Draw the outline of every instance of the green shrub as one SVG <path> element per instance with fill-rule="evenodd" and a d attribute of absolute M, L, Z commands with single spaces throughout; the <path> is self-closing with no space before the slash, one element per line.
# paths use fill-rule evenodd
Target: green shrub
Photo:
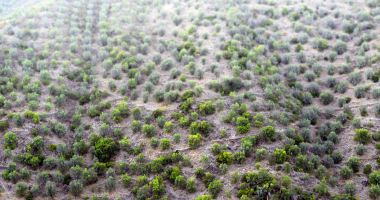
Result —
<path fill-rule="evenodd" d="M 287 156 L 286 151 L 282 149 L 276 149 L 273 153 L 273 155 L 275 159 L 275 161 L 279 164 L 285 163 L 283 162 L 286 160 Z"/>
<path fill-rule="evenodd" d="M 273 141 L 275 141 L 275 132 L 276 134 L 275 128 L 271 126 L 269 126 L 262 128 L 260 131 L 260 135 L 266 140 L 270 142 Z"/>
<path fill-rule="evenodd" d="M 251 127 L 248 119 L 244 117 L 238 117 L 237 120 L 237 126 L 238 124 L 237 129 L 238 133 L 242 134 L 247 132 L 251 130 Z"/>
<path fill-rule="evenodd" d="M 193 173 L 197 176 L 195 177 L 199 179 L 204 175 L 204 169 L 200 168 L 199 168 Z"/>
<path fill-rule="evenodd" d="M 131 177 L 126 174 L 123 174 L 121 178 L 121 182 L 122 182 L 124 187 L 128 188 L 130 186 L 132 179 Z"/>
<path fill-rule="evenodd" d="M 211 103 L 213 102 L 209 101 L 205 103 L 199 103 L 197 108 L 198 108 L 201 114 L 203 115 L 207 115 L 214 114 L 215 112 L 215 106 Z"/>
<path fill-rule="evenodd" d="M 284 170 L 286 173 L 290 173 L 291 171 L 291 164 L 289 162 L 285 162 L 284 165 Z"/>
<path fill-rule="evenodd" d="M 27 191 L 28 187 L 26 183 L 20 182 L 21 183 L 17 183 L 16 190 L 16 195 L 20 197 L 21 197 L 25 196 Z"/>
<path fill-rule="evenodd" d="M 372 138 L 368 130 L 364 129 L 355 129 L 355 133 L 356 133 L 354 137 L 354 140 L 362 144 L 366 144 L 371 141 Z"/>
<path fill-rule="evenodd" d="M 340 171 L 339 174 L 342 178 L 346 180 L 350 179 L 353 175 L 353 170 L 350 168 L 346 166 L 343 166 Z"/>
<path fill-rule="evenodd" d="M 288 189 L 290 188 L 292 183 L 292 179 L 288 176 L 286 175 L 282 175 L 281 178 L 281 185 Z"/>
<path fill-rule="evenodd" d="M 134 120 L 130 125 L 130 127 L 133 132 L 137 132 L 137 131 L 141 130 L 142 126 L 142 122 L 138 120 Z"/>
<path fill-rule="evenodd" d="M 320 184 L 319 184 L 315 187 L 315 191 L 321 196 L 326 196 L 330 195 L 329 189 L 327 185 L 326 186 L 326 182 L 325 178 L 323 178 Z"/>
<path fill-rule="evenodd" d="M 0 122 L 0 131 L 4 131 L 5 130 L 9 127 L 9 123 L 6 121 L 2 121 L 4 122 Z"/>
<path fill-rule="evenodd" d="M 188 117 L 181 117 L 178 122 L 179 126 L 184 127 L 186 127 L 190 126 L 190 121 Z"/>
<path fill-rule="evenodd" d="M 219 144 L 216 143 L 215 142 L 211 148 L 211 151 L 214 156 L 219 155 L 221 152 L 221 148 Z"/>
<path fill-rule="evenodd" d="M 368 164 L 364 167 L 363 172 L 366 176 L 367 174 L 367 176 L 371 174 L 372 170 L 372 166 Z"/>
<path fill-rule="evenodd" d="M 234 158 L 233 154 L 232 156 L 231 153 L 227 152 L 223 152 L 217 156 L 216 160 L 218 164 L 222 164 L 223 163 L 229 165 L 233 164 Z"/>
<path fill-rule="evenodd" d="M 263 147 L 262 149 L 258 149 L 256 152 L 256 159 L 258 162 L 262 160 L 266 157 L 267 153 L 267 152 Z"/>
<path fill-rule="evenodd" d="M 195 192 L 197 189 L 195 181 L 193 178 L 191 178 L 187 180 L 186 190 L 191 193 Z"/>
<path fill-rule="evenodd" d="M 174 126 L 172 122 L 166 122 L 164 126 L 164 131 L 167 133 L 171 133 L 173 130 Z"/>
<path fill-rule="evenodd" d="M 18 138 L 16 134 L 12 132 L 8 132 L 10 133 L 7 133 L 3 136 L 4 140 L 5 143 L 4 148 L 8 148 L 13 149 L 16 147 L 16 144 L 18 140 Z"/>
<path fill-rule="evenodd" d="M 196 135 L 190 135 L 189 137 L 188 144 L 192 150 L 193 149 L 194 149 L 199 146 L 202 141 L 203 141 L 204 137 L 203 137 L 198 133 L 194 134 Z"/>
<path fill-rule="evenodd" d="M 369 196 L 372 198 L 376 199 L 377 198 L 380 196 L 380 186 L 378 185 L 371 185 L 370 192 Z"/>
<path fill-rule="evenodd" d="M 155 132 L 155 126 L 153 125 L 144 125 L 143 128 L 142 132 L 144 133 L 146 137 L 150 137 L 154 136 Z"/>
<path fill-rule="evenodd" d="M 210 122 L 206 121 L 202 121 L 199 125 L 199 130 L 205 134 L 206 135 L 208 135 L 209 131 L 210 133 L 213 128 L 213 124 Z"/>
<path fill-rule="evenodd" d="M 153 148 L 157 147 L 159 143 L 159 140 L 153 137 L 152 137 L 150 141 L 150 146 Z"/>
<path fill-rule="evenodd" d="M 347 163 L 347 166 L 351 168 L 351 170 L 352 168 L 354 173 L 355 173 L 359 171 L 359 168 L 361 164 L 359 159 L 356 157 L 352 157 L 351 159 L 350 157 Z"/>
<path fill-rule="evenodd" d="M 219 192 L 223 190 L 224 184 L 219 180 L 214 180 L 214 181 L 210 183 L 208 187 L 208 191 L 211 193 L 213 198 L 216 198 Z"/>
<path fill-rule="evenodd" d="M 91 147 L 94 152 L 94 153 L 99 160 L 99 161 L 104 162 L 108 162 L 111 158 L 111 157 L 115 155 L 117 150 L 119 149 L 119 147 L 114 141 L 112 138 L 102 138 L 98 140 L 93 147 Z"/>
<path fill-rule="evenodd" d="M 179 143 L 181 138 L 180 134 L 177 133 L 173 135 L 174 139 L 175 142 L 178 143 Z"/>
<path fill-rule="evenodd" d="M 161 140 L 160 145 L 161 149 L 164 150 L 170 147 L 171 146 L 170 141 L 170 140 L 165 138 Z"/>
<path fill-rule="evenodd" d="M 158 109 L 157 109 L 152 112 L 154 113 L 152 113 L 154 118 L 158 118 L 160 116 L 164 116 L 164 114 L 162 110 Z"/>

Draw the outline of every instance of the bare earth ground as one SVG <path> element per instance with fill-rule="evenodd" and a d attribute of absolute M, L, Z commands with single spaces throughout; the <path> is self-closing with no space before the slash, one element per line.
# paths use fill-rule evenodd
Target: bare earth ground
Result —
<path fill-rule="evenodd" d="M 240 139 L 250 135 L 258 135 L 261 129 L 253 127 L 249 133 L 242 135 L 236 132 L 236 127 L 222 122 L 222 115 L 227 115 L 232 102 L 230 97 L 220 95 L 212 90 L 207 89 L 206 83 L 212 80 L 222 81 L 223 77 L 233 77 L 232 71 L 227 67 L 228 61 L 223 59 L 218 64 L 221 71 L 221 76 L 217 78 L 209 69 L 210 64 L 215 62 L 214 53 L 220 51 L 217 45 L 220 35 L 224 35 L 227 41 L 233 38 L 227 33 L 226 22 L 220 22 L 223 30 L 215 36 L 211 35 L 214 30 L 213 25 L 196 27 L 198 36 L 205 32 L 209 32 L 209 39 L 204 41 L 202 46 L 209 47 L 206 65 L 201 64 L 201 56 L 197 55 L 195 59 L 197 66 L 205 69 L 204 79 L 198 80 L 189 74 L 186 81 L 195 79 L 198 85 L 202 85 L 204 92 L 202 96 L 195 99 L 196 103 L 219 98 L 226 100 L 226 109 L 211 116 L 200 116 L 200 120 L 206 120 L 214 123 L 214 130 L 201 144 L 196 150 L 190 150 L 187 145 L 188 135 L 188 130 L 180 128 L 175 120 L 168 117 L 172 111 L 179 111 L 179 102 L 168 105 L 155 102 L 152 96 L 147 104 L 142 102 L 143 84 L 138 86 L 140 93 L 139 97 L 136 101 L 127 100 L 131 108 L 138 107 L 142 110 L 142 116 L 146 116 L 156 109 L 164 109 L 168 120 L 175 124 L 173 134 L 168 134 L 158 127 L 155 138 L 159 139 L 166 138 L 172 140 L 172 147 L 164 151 L 153 149 L 149 146 L 149 140 L 140 132 L 134 133 L 128 128 L 133 118 L 124 119 L 120 124 L 111 124 L 110 129 L 122 128 L 124 135 L 130 137 L 132 146 L 144 144 L 143 152 L 146 156 L 146 160 L 150 161 L 178 149 L 183 155 L 191 158 L 193 168 L 185 167 L 181 170 L 186 178 L 195 178 L 194 171 L 201 166 L 201 155 L 208 155 L 211 163 L 205 171 L 213 173 L 226 184 L 223 191 L 219 193 L 218 199 L 226 199 L 225 192 L 231 189 L 233 193 L 233 199 L 237 199 L 238 184 L 231 184 L 229 180 L 231 174 L 235 171 L 242 173 L 259 171 L 253 166 L 257 163 L 253 157 L 247 158 L 244 164 L 236 164 L 230 165 L 227 175 L 221 175 L 215 164 L 216 156 L 212 155 L 210 148 L 214 143 L 227 144 L 229 152 L 233 154 L 240 150 Z M 372 165 L 373 170 L 377 170 L 376 160 L 379 152 L 375 147 L 374 141 L 367 145 L 367 153 L 359 157 L 355 152 L 356 143 L 353 139 L 355 131 L 350 122 L 339 135 L 340 139 L 334 148 L 340 150 L 344 157 L 343 161 L 328 169 L 328 173 L 339 178 L 339 183 L 335 188 L 328 185 L 331 194 L 343 194 L 345 182 L 354 181 L 358 191 L 355 197 L 361 199 L 368 199 L 369 187 L 366 183 L 367 177 L 362 173 L 364 166 L 368 164 Z M 213 9 L 213 1 L 205 2 L 197 11 L 193 6 L 189 8 L 185 2 L 180 3 L 184 9 L 181 13 L 183 25 L 175 26 L 169 16 L 174 9 L 174 4 L 164 4 L 163 10 L 167 11 L 169 15 L 164 19 L 160 18 L 157 10 L 153 8 L 147 22 L 141 24 L 137 21 L 132 25 L 136 32 L 144 32 L 148 35 L 157 28 L 160 22 L 164 23 L 167 32 L 162 38 L 166 40 L 173 39 L 179 44 L 183 43 L 179 37 L 175 38 L 170 34 L 172 30 L 177 29 L 180 33 L 188 28 L 193 23 L 189 22 L 189 13 L 197 14 L 198 10 L 204 10 L 209 15 L 226 12 L 223 8 L 217 12 Z M 375 126 L 369 129 L 373 133 L 379 129 L 378 121 L 373 108 L 378 100 L 371 98 L 370 92 L 366 93 L 366 98 L 358 99 L 354 97 L 353 90 L 356 86 L 350 85 L 348 90 L 345 94 L 334 93 L 335 99 L 348 96 L 353 99 L 349 104 L 355 117 L 361 118 L 363 124 L 373 120 Z M 18 134 L 19 140 L 13 155 L 26 152 L 26 146 L 34 139 L 29 135 L 32 129 L 37 128 L 42 124 L 48 125 L 50 120 L 61 121 L 55 116 L 59 109 L 67 109 L 71 116 L 79 106 L 78 102 L 68 99 L 63 108 L 56 108 L 48 112 L 48 122 L 41 122 L 38 126 L 27 120 L 22 128 L 17 128 L 11 123 L 11 127 L 4 132 L 14 132 Z M 191 194 L 184 190 L 174 190 L 172 184 L 167 181 L 165 194 L 172 199 L 194 199 L 209 192 L 200 181 L 196 179 L 198 186 L 197 192 Z M 349 180 L 344 180 L 338 176 L 339 171 L 349 158 L 357 155 L 362 161 L 360 171 Z M 304 173 L 292 171 L 289 175 L 293 180 L 292 185 L 301 187 L 311 191 L 320 180 L 311 175 L 309 180 L 302 180 Z M 293 31 L 291 23 L 285 15 L 275 21 L 280 22 L 281 40 L 287 40 L 300 34 Z M 40 28 L 40 37 L 34 42 L 38 52 L 44 50 L 46 42 L 53 39 L 49 38 L 49 32 L 52 28 L 44 28 L 41 20 L 35 20 Z M 264 90 L 257 84 L 261 77 L 256 74 L 252 80 L 253 85 L 251 89 L 256 92 L 256 96 L 263 106 L 261 112 L 269 119 L 270 112 L 264 109 L 266 102 L 263 97 Z M 117 189 L 108 195 L 113 199 L 119 196 L 123 199 L 135 199 L 129 188 L 125 189 L 119 181 L 122 175 L 117 175 Z M 83 138 L 88 139 L 91 133 L 97 132 L 98 128 L 102 124 L 98 117 L 91 118 L 84 114 L 82 120 L 82 124 L 91 125 L 93 129 L 85 131 Z M 15 184 L 1 178 L 0 186 L 5 190 L 0 199 L 22 199 L 15 197 Z M 73 143 L 73 132 L 69 131 L 65 137 L 59 138 L 54 134 L 43 137 L 47 144 Z M 99 188 L 104 186 L 105 175 L 102 175 L 97 183 L 85 187 L 81 197 L 75 197 L 71 199 L 81 199 L 86 195 L 90 196 L 94 194 L 101 195 L 105 190 L 92 192 L 90 187 Z M 118 89 L 102 102 L 112 102 L 112 109 L 104 111 L 110 115 L 118 102 L 124 102 Z M 354 6 L 368 10 L 364 3 L 357 1 L 352 7 L 342 1 L 334 1 L 342 12 L 352 12 Z M 275 149 L 284 147 L 284 140 L 271 143 L 261 142 L 257 148 L 266 148 L 269 156 Z M 59 33 L 65 36 L 65 41 L 61 52 L 62 56 L 70 44 L 69 29 L 68 23 L 59 28 Z M 141 70 L 145 63 L 151 61 L 153 55 L 156 51 L 158 35 L 153 35 L 153 42 L 143 63 L 138 65 Z M 335 115 L 341 111 L 336 101 L 327 106 L 322 104 L 320 98 L 314 98 L 312 106 L 317 106 L 321 111 L 330 106 L 335 109 Z M 163 88 L 166 82 L 170 82 L 169 71 L 163 71 L 159 65 L 155 68 L 161 75 L 160 84 L 153 89 Z M 114 158 L 115 164 L 120 161 L 133 162 L 137 159 L 121 150 Z M 107 83 L 111 75 L 104 79 L 100 76 L 103 64 L 99 61 L 96 67 L 99 73 L 100 85 L 98 89 L 102 90 L 108 90 Z M 276 166 L 269 166 L 268 159 L 259 163 L 262 168 L 266 168 L 279 179 L 284 172 L 275 170 Z M 42 86 L 42 94 L 40 98 L 40 108 L 35 112 L 46 112 L 43 107 L 49 94 L 46 86 Z M 324 67 L 322 74 L 316 81 L 322 81 L 321 92 L 330 89 L 323 85 L 324 78 L 328 76 L 326 68 L 328 61 L 320 60 Z M 55 199 L 64 199 L 69 191 L 68 186 L 57 185 L 57 195 Z M 23 105 L 19 107 L 13 107 L 5 113 L 28 111 L 28 106 L 20 92 L 18 97 L 23 100 Z M 311 47 L 310 41 L 302 46 L 309 57 L 315 57 L 319 52 Z M 65 78 L 64 84 L 72 90 L 79 90 L 80 82 L 72 82 Z M 312 126 L 312 138 L 316 136 L 317 128 L 325 122 L 325 118 L 321 113 L 317 125 Z M 29 170 L 33 178 L 25 182 L 30 186 L 37 184 L 36 175 L 42 168 L 35 171 Z M 353 44 L 355 39 L 347 42 L 350 55 L 355 55 L 359 48 Z M 12 160 L 0 155 L 1 173 L 5 170 L 7 165 Z M 368 105 L 369 116 L 361 117 L 359 110 L 359 105 Z M 95 56 L 99 45 L 97 34 L 99 29 L 93 33 L 94 38 L 93 47 Z M 314 9 L 314 1 L 305 1 L 292 4 L 295 8 L 304 4 Z M 54 84 L 55 77 L 60 74 L 63 67 L 59 65 L 58 69 L 50 69 Z M 312 25 L 317 33 L 317 25 L 324 26 L 325 17 L 317 19 Z M 84 157 L 84 165 L 90 167 L 92 163 L 91 154 L 87 153 Z M 21 76 L 22 67 L 14 61 L 13 72 Z M 342 32 L 340 25 L 343 20 L 341 16 L 336 22 L 339 26 L 333 31 L 334 35 Z M 187 69 L 180 63 L 175 60 L 175 67 L 181 70 L 182 74 L 187 73 Z M 258 10 L 262 6 L 253 1 L 246 1 L 252 9 Z M 6 41 L 2 44 L 1 48 L 7 47 L 14 36 L 5 35 Z M 118 86 L 127 82 L 127 74 L 123 73 L 122 79 L 116 81 Z M 44 155 L 58 158 L 57 154 L 45 148 Z M 131 31 L 131 24 L 119 24 L 123 31 Z M 174 133 L 178 133 L 182 136 L 180 143 L 175 143 L 173 139 Z M 339 66 L 344 62 L 343 55 L 339 55 L 334 65 Z M 373 88 L 379 85 L 364 78 L 359 85 L 371 83 Z M 27 20 L 19 19 L 17 27 L 25 27 Z M 350 75 L 334 73 L 338 80 L 346 78 Z M 292 64 L 301 64 L 295 59 L 296 54 L 292 48 Z M 110 13 L 109 18 L 122 16 L 124 12 Z M 286 4 L 282 1 L 277 1 L 277 7 L 280 11 Z M 173 58 L 167 50 L 162 55 L 162 59 Z M 220 134 L 222 129 L 227 130 L 227 138 L 221 138 Z M 276 130 L 281 131 L 288 128 L 277 123 Z M 330 47 L 338 41 L 335 37 L 328 41 Z M 300 75 L 298 80 L 306 86 L 308 82 Z M 38 72 L 32 76 L 32 83 L 40 77 Z M 360 69 L 353 68 L 363 74 L 370 67 Z M 0 140 L 0 151 L 4 151 L 4 140 Z M 76 57 L 80 58 L 83 52 L 81 46 Z M 19 58 L 24 58 L 23 52 L 19 49 Z M 279 68 L 286 69 L 287 65 L 280 63 Z M 61 58 L 57 60 L 60 64 L 67 59 Z M 244 94 L 247 90 L 243 89 L 236 94 Z M 298 129 L 297 122 L 289 125 Z M 129 4 L 124 4 L 120 10 L 126 9 Z M 373 40 L 371 44 L 379 44 L 379 40 Z M 376 70 L 380 68 L 377 63 L 372 68 Z M 149 174 L 149 181 L 153 179 L 155 175 Z M 75 66 L 71 63 L 69 67 L 70 72 Z M 47 199 L 41 195 L 34 199 Z M 186 85 L 180 94 L 189 89 Z M 84 105 L 85 112 L 91 104 Z M 38 17 L 44 19 L 44 14 L 40 13 Z M 253 110 L 249 109 L 253 116 L 257 115 Z M 51 7 L 51 12 L 55 12 L 57 8 Z M 374 30 L 378 30 L 379 25 L 375 24 Z M 137 179 L 138 175 L 132 175 L 133 180 Z M 323 4 L 329 5 L 330 1 L 324 1 Z M 143 75 L 143 80 L 147 80 L 148 76 Z M 5 115 L 0 120 L 8 120 Z M 57 170 L 51 170 L 44 170 L 53 173 Z M 372 47 L 371 53 L 377 51 Z M 69 116 L 66 121 L 69 125 Z M 328 51 L 323 52 L 326 56 Z M 304 110 L 309 107 L 305 105 Z"/>

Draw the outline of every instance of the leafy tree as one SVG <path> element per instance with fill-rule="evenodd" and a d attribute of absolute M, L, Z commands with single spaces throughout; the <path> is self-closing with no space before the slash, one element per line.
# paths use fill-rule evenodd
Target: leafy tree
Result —
<path fill-rule="evenodd" d="M 199 168 L 193 173 L 197 176 L 195 177 L 199 179 L 204 175 L 204 169 L 200 168 Z"/>
<path fill-rule="evenodd" d="M 80 166 L 76 165 L 77 166 L 71 167 L 70 171 L 70 175 L 71 179 L 76 180 L 81 178 L 82 174 L 82 170 Z"/>
<path fill-rule="evenodd" d="M 215 112 L 215 106 L 211 103 L 213 102 L 209 101 L 207 102 L 203 104 L 204 103 L 199 103 L 198 106 L 198 108 L 201 114 L 203 115 L 207 115 L 214 114 Z"/>
<path fill-rule="evenodd" d="M 14 171 L 9 172 L 8 177 L 8 179 L 12 181 L 14 184 L 17 183 L 18 179 L 19 181 L 20 175 L 17 171 L 18 170 L 14 170 Z"/>
<path fill-rule="evenodd" d="M 27 168 L 25 167 L 21 170 L 20 175 L 20 177 L 25 180 L 28 180 L 30 178 L 30 174 Z"/>
<path fill-rule="evenodd" d="M 73 145 L 74 152 L 77 154 L 83 155 L 84 154 L 87 152 L 88 146 L 83 139 L 78 142 L 75 142 Z"/>
<path fill-rule="evenodd" d="M 165 192 L 165 187 L 163 183 L 163 180 L 161 176 L 157 176 L 152 182 L 152 187 L 153 197 L 156 199 L 160 198 Z M 166 197 L 162 198 L 165 199 L 165 198 Z"/>
<path fill-rule="evenodd" d="M 150 141 L 150 146 L 153 148 L 157 147 L 159 143 L 159 140 L 153 137 L 152 137 Z"/>
<path fill-rule="evenodd" d="M 130 148 L 130 139 L 126 136 L 120 141 L 119 142 L 121 149 L 126 151 L 127 150 Z"/>
<path fill-rule="evenodd" d="M 166 120 L 165 116 L 160 116 L 156 118 L 157 125 L 161 128 L 163 128 L 166 122 Z"/>
<path fill-rule="evenodd" d="M 201 161 L 203 166 L 208 166 L 209 164 L 209 157 L 205 155 L 202 155 Z"/>
<path fill-rule="evenodd" d="M 323 104 L 326 105 L 327 105 L 333 101 L 334 97 L 334 95 L 330 92 L 332 91 L 327 91 L 323 93 L 322 92 L 321 99 Z"/>

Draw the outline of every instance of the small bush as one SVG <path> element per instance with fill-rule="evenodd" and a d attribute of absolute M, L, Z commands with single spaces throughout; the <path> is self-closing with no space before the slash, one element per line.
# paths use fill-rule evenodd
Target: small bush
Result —
<path fill-rule="evenodd" d="M 367 148 L 362 144 L 358 144 L 355 150 L 358 155 L 364 155 L 367 150 Z"/>
<path fill-rule="evenodd" d="M 352 169 L 354 173 L 358 172 L 359 170 L 359 168 L 361 164 L 358 158 L 356 157 L 351 157 L 346 164 L 348 167 Z"/>
<path fill-rule="evenodd" d="M 368 130 L 364 129 L 355 129 L 355 133 L 356 133 L 354 137 L 354 140 L 362 144 L 366 144 L 371 141 L 372 138 Z"/>
<path fill-rule="evenodd" d="M 268 126 L 266 127 L 261 129 L 260 134 L 264 139 L 270 142 L 273 141 L 275 141 L 275 132 L 276 132 L 274 127 L 270 126 Z"/>
<path fill-rule="evenodd" d="M 331 91 L 327 91 L 321 94 L 321 99 L 323 104 L 326 105 L 330 104 L 333 100 L 334 98 L 334 96 Z"/>
<path fill-rule="evenodd" d="M 366 89 L 367 88 L 363 85 L 355 87 L 354 92 L 354 96 L 357 98 L 361 98 L 365 97 Z"/>
<path fill-rule="evenodd" d="M 161 149 L 164 150 L 170 147 L 171 145 L 170 144 L 170 140 L 165 138 L 161 140 L 160 145 Z"/>

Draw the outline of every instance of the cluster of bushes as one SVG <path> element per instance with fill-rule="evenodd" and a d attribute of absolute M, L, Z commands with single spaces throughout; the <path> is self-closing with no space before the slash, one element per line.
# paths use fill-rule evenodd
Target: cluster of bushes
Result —
<path fill-rule="evenodd" d="M 211 103 L 213 102 L 209 101 L 205 103 L 199 103 L 197 107 L 199 111 L 202 115 L 210 115 L 215 113 L 215 106 Z"/>
<path fill-rule="evenodd" d="M 102 102 L 98 102 L 100 103 L 96 106 L 92 106 L 92 105 L 88 108 L 87 113 L 88 116 L 92 118 L 93 117 L 99 116 L 101 115 L 103 110 L 105 109 L 109 109 L 111 107 L 111 103 L 109 102 L 106 103 Z"/>
<path fill-rule="evenodd" d="M 30 165 L 32 168 L 32 169 L 36 170 L 38 167 L 38 166 L 42 165 L 45 158 L 45 156 L 41 153 L 39 153 L 35 156 L 29 153 L 23 153 L 25 154 L 20 154 L 13 156 L 13 160 L 16 162 L 19 162 L 26 165 Z"/>
<path fill-rule="evenodd" d="M 4 179 L 12 181 L 14 184 L 18 182 L 19 180 L 20 179 L 29 180 L 31 176 L 29 172 L 25 166 L 22 170 L 17 170 L 17 166 L 16 163 L 12 162 L 9 162 L 7 168 L 3 174 L 2 175 L 2 176 Z"/>
<path fill-rule="evenodd" d="M 95 89 L 90 92 L 92 93 L 88 93 L 84 95 L 79 98 L 79 103 L 80 105 L 84 105 L 91 101 L 97 102 L 101 102 L 100 101 L 101 98 L 105 98 L 109 96 L 109 94 L 105 89 L 102 93 L 100 90 L 96 89 Z"/>
<path fill-rule="evenodd" d="M 24 118 L 28 119 L 32 119 L 33 123 L 38 124 L 39 124 L 39 123 L 41 119 L 39 115 L 39 113 L 37 113 L 27 110 L 26 112 L 25 110 L 24 117 Z"/>
<path fill-rule="evenodd" d="M 247 107 L 245 103 L 242 103 L 240 106 L 239 103 L 236 103 L 231 105 L 231 110 L 227 116 L 222 116 L 222 119 L 224 123 L 230 123 L 234 125 L 237 125 L 237 121 L 239 117 L 237 115 L 238 112 L 243 118 L 240 118 L 241 122 L 241 124 L 245 124 L 242 126 L 244 126 L 248 125 L 243 122 L 243 121 L 247 122 L 247 119 L 249 122 L 252 118 L 251 112 L 247 111 Z M 248 128 L 247 126 L 246 128 Z"/>
<path fill-rule="evenodd" d="M 221 181 L 216 179 L 216 175 L 208 173 L 204 174 L 204 169 L 200 168 L 199 168 L 194 172 L 195 174 L 197 179 L 200 179 L 204 184 L 206 189 L 212 194 L 212 198 L 214 198 L 216 199 L 219 192 L 223 190 L 224 185 Z M 207 195 L 204 195 L 208 198 L 211 199 L 211 196 Z M 200 197 L 196 198 L 199 199 Z"/>
<path fill-rule="evenodd" d="M 124 118 L 129 116 L 130 112 L 129 108 L 129 104 L 126 102 L 120 102 L 122 103 L 118 103 L 116 108 L 112 110 L 111 115 L 111 117 L 115 123 L 117 123 L 121 122 Z"/>
<path fill-rule="evenodd" d="M 274 176 L 274 175 L 270 174 L 267 169 L 261 168 L 258 173 L 253 172 L 249 172 L 242 175 L 241 178 L 241 183 L 239 186 L 239 191 L 237 195 L 240 198 L 244 196 L 247 197 L 256 196 L 260 197 L 264 197 L 268 195 L 268 193 L 275 194 L 279 192 L 280 186 Z M 262 190 L 261 192 L 255 190 L 256 186 L 260 187 L 264 187 L 265 185 L 269 185 L 266 190 Z"/>
<path fill-rule="evenodd" d="M 93 146 L 91 148 L 91 152 L 102 162 L 108 162 L 116 153 L 119 149 L 119 147 L 112 138 L 104 138 L 92 136 L 93 140 L 90 141 Z"/>
<path fill-rule="evenodd" d="M 189 91 L 185 91 L 182 95 L 181 98 L 180 109 L 186 112 L 190 112 L 189 111 L 191 107 L 194 103 L 194 101 L 193 97 L 195 94 L 195 92 L 190 90 L 187 90 Z"/>

